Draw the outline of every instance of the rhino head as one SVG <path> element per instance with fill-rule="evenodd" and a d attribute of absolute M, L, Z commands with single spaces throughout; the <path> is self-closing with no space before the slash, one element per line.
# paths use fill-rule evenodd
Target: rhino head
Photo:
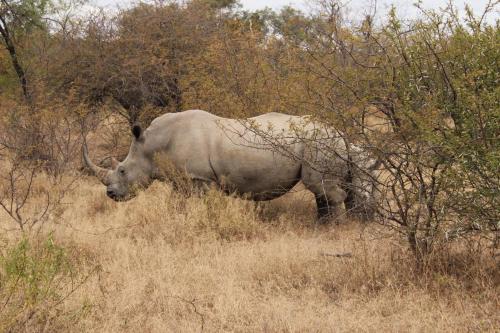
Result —
<path fill-rule="evenodd" d="M 125 201 L 134 197 L 137 189 L 146 187 L 151 183 L 152 177 L 151 177 L 153 168 L 152 163 L 145 150 L 144 145 L 145 140 L 141 126 L 134 126 L 132 132 L 134 137 L 128 154 L 124 161 L 120 162 L 113 158 L 112 161 L 112 168 L 108 170 L 95 165 L 90 158 L 86 144 L 83 145 L 82 151 L 85 164 L 103 184 L 107 187 L 106 192 L 107 196 L 116 201 Z"/>

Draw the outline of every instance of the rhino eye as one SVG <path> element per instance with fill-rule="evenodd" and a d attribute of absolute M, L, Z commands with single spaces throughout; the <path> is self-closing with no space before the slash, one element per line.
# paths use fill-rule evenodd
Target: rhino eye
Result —
<path fill-rule="evenodd" d="M 120 169 L 119 171 L 120 175 L 125 175 L 126 172 L 125 169 Z"/>

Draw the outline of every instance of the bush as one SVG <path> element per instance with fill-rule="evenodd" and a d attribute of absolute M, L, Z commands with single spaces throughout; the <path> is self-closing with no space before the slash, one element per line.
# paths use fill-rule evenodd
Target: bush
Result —
<path fill-rule="evenodd" d="M 452 239 L 465 238 L 475 241 L 478 233 L 490 239 L 490 244 L 498 246 L 499 197 L 499 130 L 500 126 L 498 76 L 500 54 L 498 47 L 500 32 L 499 24 L 489 24 L 484 19 L 499 4 L 491 2 L 480 17 L 468 10 L 465 18 L 461 18 L 453 5 L 439 11 L 429 11 L 421 8 L 421 19 L 406 22 L 398 18 L 394 7 L 389 13 L 388 19 L 376 27 L 374 17 L 368 15 L 359 27 L 348 23 L 337 0 L 329 0 L 320 3 L 321 16 L 313 17 L 304 29 L 298 32 L 289 31 L 283 38 L 288 47 L 297 49 L 297 57 L 279 63 L 278 70 L 297 68 L 309 78 L 303 89 L 308 93 L 294 105 L 297 109 L 306 104 L 316 105 L 315 116 L 341 131 L 349 142 L 354 142 L 378 157 L 384 165 L 383 176 L 377 180 L 382 195 L 378 210 L 378 221 L 399 231 L 407 239 L 419 262 L 422 258 L 440 249 Z M 370 125 L 368 118 L 374 114 L 384 121 L 385 133 Z"/>
<path fill-rule="evenodd" d="M 41 242 L 23 238 L 14 246 L 3 249 L 0 254 L 0 298 L 2 306 L 0 313 L 0 331 L 4 332 L 25 331 L 30 332 L 63 330 L 68 325 L 73 325 L 83 317 L 88 309 L 88 303 L 73 307 L 68 307 L 64 302 L 87 280 L 79 275 L 80 273 L 64 248 L 56 244 L 52 237 L 50 237 Z"/>

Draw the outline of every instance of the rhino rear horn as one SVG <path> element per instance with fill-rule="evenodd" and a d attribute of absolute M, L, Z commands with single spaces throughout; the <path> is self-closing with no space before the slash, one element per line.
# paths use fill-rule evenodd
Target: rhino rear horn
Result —
<path fill-rule="evenodd" d="M 112 170 L 116 170 L 119 164 L 119 162 L 116 158 L 112 157 L 111 160 L 111 166 Z"/>
<path fill-rule="evenodd" d="M 107 186 L 107 175 L 109 170 L 100 167 L 94 164 L 89 157 L 88 153 L 88 149 L 85 143 L 82 147 L 82 152 L 84 161 L 86 165 L 103 184 Z"/>

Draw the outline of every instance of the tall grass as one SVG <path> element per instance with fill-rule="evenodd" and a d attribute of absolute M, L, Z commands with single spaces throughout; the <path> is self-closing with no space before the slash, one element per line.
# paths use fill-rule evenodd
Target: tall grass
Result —
<path fill-rule="evenodd" d="M 103 187 L 92 178 L 79 181 L 77 189 L 66 198 L 67 207 L 45 226 L 53 232 L 53 242 L 61 245 L 80 277 L 94 267 L 100 268 L 78 289 L 68 297 L 61 300 L 60 309 L 53 313 L 49 331 L 79 331 L 124 332 L 169 331 L 173 332 L 266 331 L 270 332 L 341 331 L 494 331 L 500 323 L 498 313 L 498 267 L 492 255 L 476 253 L 461 246 L 435 255 L 424 270 L 418 270 L 404 240 L 376 225 L 351 222 L 343 225 L 319 226 L 315 224 L 313 198 L 298 187 L 295 192 L 271 203 L 257 204 L 211 190 L 203 196 L 195 195 L 187 197 L 174 191 L 170 185 L 158 182 L 129 202 L 116 203 L 106 198 Z M 45 331 L 44 321 L 31 321 L 31 331 Z M 44 250 L 33 250 L 33 256 L 43 257 Z"/>

